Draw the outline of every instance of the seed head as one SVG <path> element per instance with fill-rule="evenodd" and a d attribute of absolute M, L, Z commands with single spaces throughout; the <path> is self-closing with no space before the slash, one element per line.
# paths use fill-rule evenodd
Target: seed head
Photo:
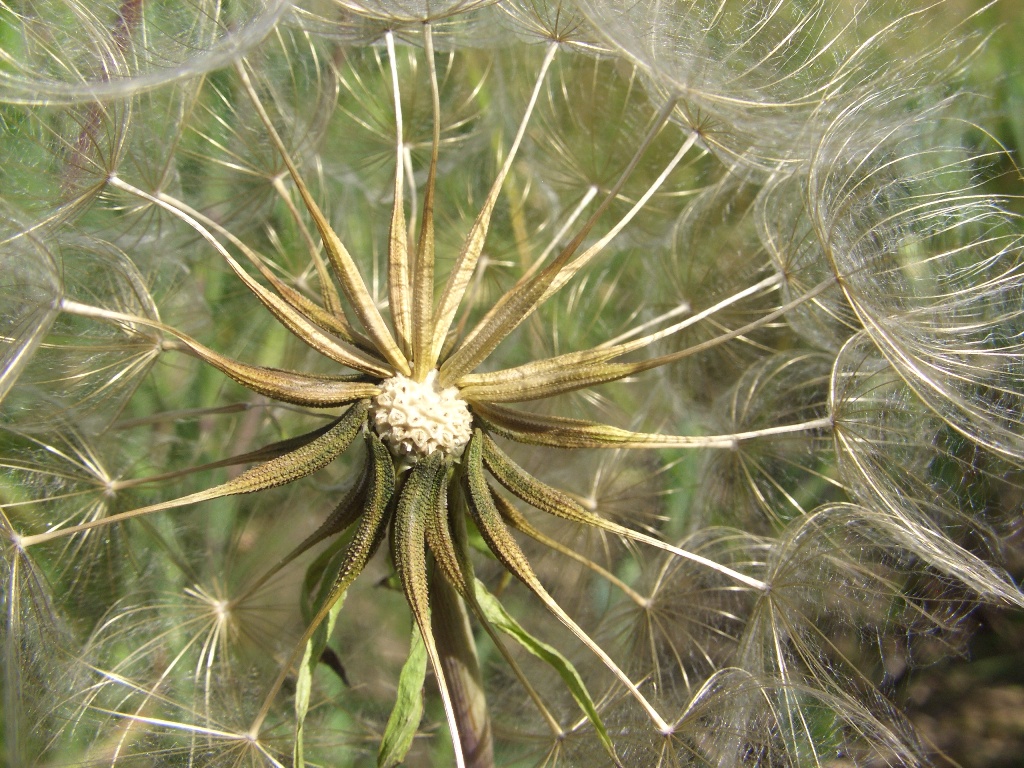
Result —
<path fill-rule="evenodd" d="M 439 388 L 436 383 L 437 370 L 430 372 L 422 383 L 399 374 L 382 382 L 381 392 L 372 402 L 371 410 L 375 431 L 396 457 L 421 458 L 441 449 L 446 455 L 460 456 L 472 435 L 472 418 L 466 402 L 461 398 L 456 387 Z"/>

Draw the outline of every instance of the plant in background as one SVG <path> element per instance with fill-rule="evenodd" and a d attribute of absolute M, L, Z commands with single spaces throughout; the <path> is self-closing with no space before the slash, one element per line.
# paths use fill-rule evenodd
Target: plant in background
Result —
<path fill-rule="evenodd" d="M 979 599 L 1021 606 L 1024 598 L 1000 567 L 1004 539 L 1020 512 L 1023 274 L 1020 225 L 985 177 L 1005 159 L 967 117 L 976 104 L 959 91 L 975 42 L 934 9 L 894 12 L 881 3 L 835 8 L 821 2 L 692 4 L 567 2 L 180 4 L 170 9 L 124 0 L 95 10 L 69 1 L 40 7 L 0 6 L 3 99 L 2 457 L 4 750 L 14 765 L 687 765 L 924 764 L 929 755 L 893 702 L 895 669 L 959 649 L 968 612 Z"/>

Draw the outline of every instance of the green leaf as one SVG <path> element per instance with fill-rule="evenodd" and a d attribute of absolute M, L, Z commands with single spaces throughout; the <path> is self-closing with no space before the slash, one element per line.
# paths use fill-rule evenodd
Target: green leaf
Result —
<path fill-rule="evenodd" d="M 377 762 L 378 768 L 393 768 L 403 761 L 410 747 L 422 717 L 423 711 L 423 689 L 427 664 L 427 652 L 418 627 L 414 622 L 411 635 L 409 654 L 400 675 L 396 701 L 388 720 L 379 749 Z"/>
<path fill-rule="evenodd" d="M 303 746 L 304 722 L 308 709 L 312 686 L 312 676 L 330 637 L 345 599 L 343 592 L 335 601 L 328 613 L 326 620 L 319 625 L 316 631 L 307 643 L 299 669 L 295 697 L 296 727 L 296 736 L 293 751 L 293 764 L 295 768 L 304 768 Z"/>
<path fill-rule="evenodd" d="M 498 599 L 491 594 L 478 578 L 475 582 L 475 590 L 478 603 L 487 621 L 520 644 L 523 648 L 552 667 L 560 676 L 576 702 L 593 726 L 608 753 L 617 760 L 612 742 L 599 715 L 596 707 L 579 674 L 569 660 L 556 649 L 532 636 L 508 613 Z"/>

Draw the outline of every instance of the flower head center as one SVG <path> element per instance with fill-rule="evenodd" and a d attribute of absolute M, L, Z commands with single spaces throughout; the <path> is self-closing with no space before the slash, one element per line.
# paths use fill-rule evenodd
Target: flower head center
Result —
<path fill-rule="evenodd" d="M 440 388 L 437 384 L 437 370 L 430 372 L 422 383 L 399 374 L 381 382 L 381 393 L 371 403 L 371 415 L 375 431 L 396 457 L 422 458 L 440 449 L 447 455 L 460 456 L 472 435 L 472 419 L 467 403 L 460 397 L 457 387 Z"/>

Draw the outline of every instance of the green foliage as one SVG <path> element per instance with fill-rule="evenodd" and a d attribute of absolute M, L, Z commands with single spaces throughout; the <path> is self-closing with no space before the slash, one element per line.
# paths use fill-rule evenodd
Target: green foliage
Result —
<path fill-rule="evenodd" d="M 423 712 L 423 688 L 427 665 L 427 656 L 426 649 L 417 627 L 414 627 L 410 643 L 409 653 L 399 678 L 396 701 L 388 720 L 381 742 L 378 754 L 377 763 L 380 768 L 393 768 L 404 760 L 419 728 Z"/>

